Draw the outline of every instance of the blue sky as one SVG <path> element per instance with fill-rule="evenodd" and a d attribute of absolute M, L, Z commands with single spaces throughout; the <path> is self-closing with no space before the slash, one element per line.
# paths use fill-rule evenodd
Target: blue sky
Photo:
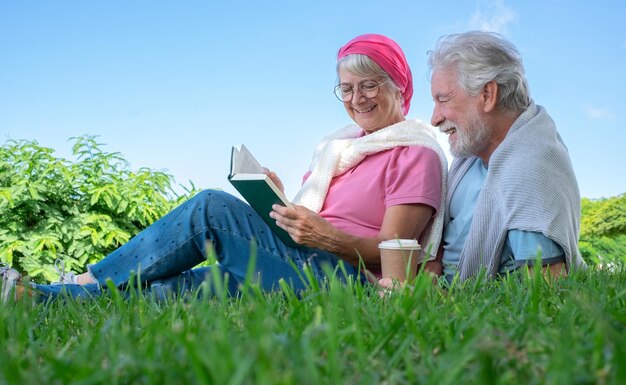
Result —
<path fill-rule="evenodd" d="M 106 151 L 121 152 L 133 168 L 146 167 L 171 173 L 179 184 L 187 185 L 190 179 L 200 188 L 217 187 L 233 192 L 226 179 L 231 145 L 245 144 L 262 164 L 277 172 L 284 181 L 288 198 L 295 195 L 315 144 L 326 134 L 352 122 L 333 95 L 335 54 L 340 46 L 360 33 L 383 33 L 397 41 L 404 49 L 414 74 L 415 92 L 409 117 L 430 121 L 432 106 L 426 56 L 440 35 L 478 29 L 497 31 L 515 43 L 523 54 L 532 97 L 552 115 L 569 149 L 583 197 L 597 198 L 626 193 L 626 128 L 623 124 L 626 112 L 626 4 L 620 1 L 573 2 L 569 0 L 533 0 L 521 2 L 484 0 L 422 2 L 418 1 L 220 1 L 0 1 L 0 140 L 29 139 L 56 150 L 56 156 L 72 159 L 70 137 L 97 134 Z"/>

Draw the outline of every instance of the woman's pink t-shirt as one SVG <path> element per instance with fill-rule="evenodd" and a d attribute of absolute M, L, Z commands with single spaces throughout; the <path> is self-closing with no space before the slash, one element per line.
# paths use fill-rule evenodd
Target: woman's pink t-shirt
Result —
<path fill-rule="evenodd" d="M 381 228 L 386 207 L 403 204 L 425 204 L 432 207 L 437 211 L 441 202 L 441 164 L 437 153 L 432 149 L 421 146 L 410 146 L 408 147 L 398 147 L 368 156 L 356 166 L 344 173 L 332 179 L 325 201 L 319 214 L 341 231 L 361 237 L 372 237 L 377 235 Z M 307 173 L 305 180 L 311 174 Z"/>

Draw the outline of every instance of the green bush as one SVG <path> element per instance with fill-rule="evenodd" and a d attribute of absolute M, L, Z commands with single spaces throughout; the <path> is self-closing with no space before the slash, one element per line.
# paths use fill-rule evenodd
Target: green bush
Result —
<path fill-rule="evenodd" d="M 608 265 L 613 265 L 617 262 L 622 261 L 626 261 L 626 194 L 622 194 L 618 196 L 596 200 L 592 200 L 585 198 L 582 199 L 582 213 L 580 242 L 579 244 L 581 253 L 586 261 L 591 264 Z"/>
<path fill-rule="evenodd" d="M 39 146 L 36 141 L 8 140 L 0 149 L 0 260 L 26 273 L 34 280 L 53 280 L 59 278 L 53 266 L 56 259 L 64 260 L 67 270 L 82 271 L 86 264 L 96 262 L 127 241 L 145 227 L 197 192 L 194 186 L 184 188 L 185 194 L 178 194 L 173 189 L 174 180 L 171 175 L 145 168 L 133 171 L 119 153 L 109 153 L 102 150 L 102 143 L 97 143 L 94 136 L 72 137 L 75 162 L 55 157 L 52 149 Z"/>

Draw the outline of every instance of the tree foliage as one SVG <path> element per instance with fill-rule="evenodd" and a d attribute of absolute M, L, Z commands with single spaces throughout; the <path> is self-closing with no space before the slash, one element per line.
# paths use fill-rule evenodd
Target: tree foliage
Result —
<path fill-rule="evenodd" d="M 96 262 L 196 192 L 193 184 L 182 194 L 176 193 L 171 186 L 174 182 L 172 175 L 144 168 L 133 171 L 118 152 L 106 153 L 92 135 L 72 138 L 75 161 L 54 157 L 54 150 L 38 145 L 36 141 L 8 140 L 0 149 L 0 260 L 12 265 L 35 279 L 55 280 L 58 276 L 53 266 L 56 259 L 63 259 L 67 270 L 83 271 L 86 264 Z"/>
<path fill-rule="evenodd" d="M 582 201 L 582 213 L 581 236 L 586 237 L 590 236 L 597 237 L 615 237 L 621 235 L 626 235 L 626 193 L 615 197 L 608 198 L 597 200 L 591 200 L 584 197 Z"/>
<path fill-rule="evenodd" d="M 581 253 L 586 260 L 591 263 L 610 263 L 616 260 L 626 260 L 626 193 L 615 197 L 606 198 L 598 200 L 582 199 L 582 212 L 580 246 Z"/>

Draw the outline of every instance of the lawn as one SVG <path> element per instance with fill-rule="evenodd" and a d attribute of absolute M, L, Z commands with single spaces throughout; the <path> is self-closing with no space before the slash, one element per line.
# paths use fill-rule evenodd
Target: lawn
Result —
<path fill-rule="evenodd" d="M 546 280 L 536 271 L 529 276 L 522 273 L 488 282 L 481 278 L 445 289 L 422 276 L 402 290 L 381 297 L 375 287 L 331 280 L 326 287 L 312 286 L 297 295 L 286 285 L 273 294 L 261 293 L 253 283 L 245 285 L 239 298 L 220 296 L 160 301 L 132 292 L 128 296 L 114 289 L 101 298 L 79 301 L 69 299 L 39 304 L 28 300 L 0 305 L 0 384 L 283 384 L 626 384 L 626 267 L 612 271 L 590 269 L 553 282 Z"/>

